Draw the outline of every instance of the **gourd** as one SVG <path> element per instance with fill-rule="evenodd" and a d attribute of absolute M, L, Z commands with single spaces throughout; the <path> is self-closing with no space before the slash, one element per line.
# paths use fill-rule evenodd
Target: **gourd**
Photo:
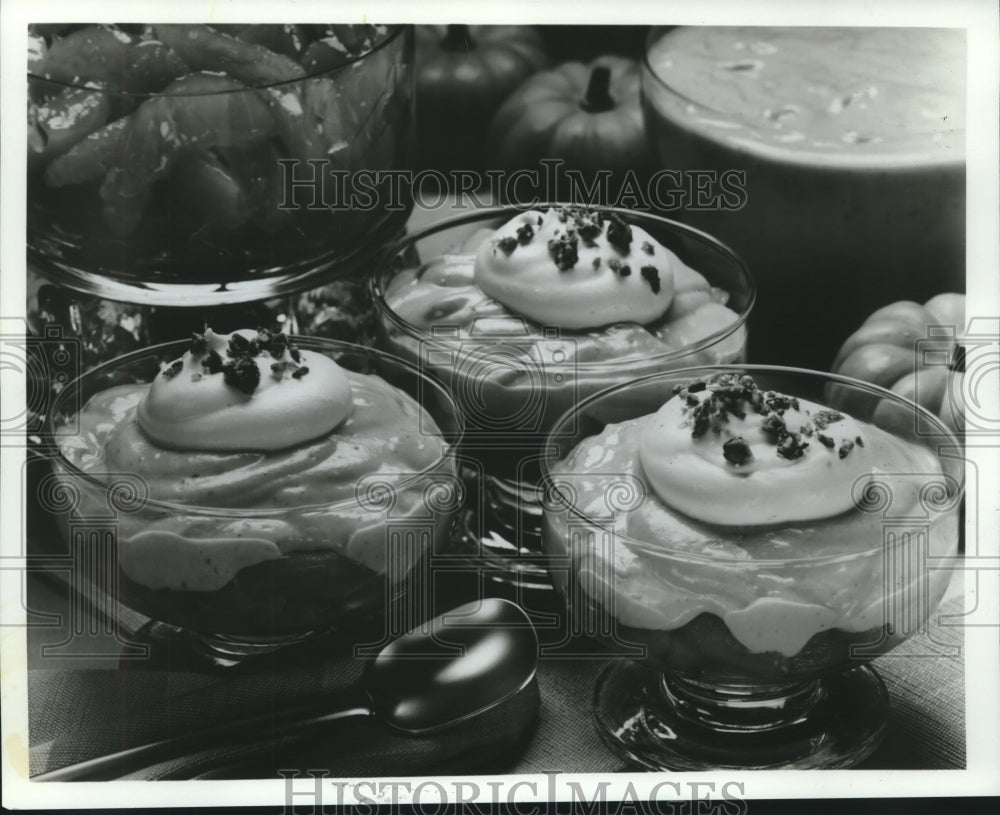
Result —
<path fill-rule="evenodd" d="M 922 305 L 911 301 L 899 301 L 878 309 L 845 341 L 832 366 L 832 372 L 879 385 L 916 402 L 940 418 L 951 430 L 961 433 L 964 425 L 964 405 L 962 401 L 962 380 L 964 376 L 960 342 L 965 320 L 965 295 L 946 293 L 935 296 Z"/>

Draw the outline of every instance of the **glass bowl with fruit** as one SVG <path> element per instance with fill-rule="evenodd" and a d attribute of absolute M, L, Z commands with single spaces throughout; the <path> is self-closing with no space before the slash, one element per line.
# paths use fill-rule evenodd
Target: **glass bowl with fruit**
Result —
<path fill-rule="evenodd" d="M 554 582 L 566 600 L 575 629 L 595 637 L 617 658 L 600 676 L 593 703 L 600 735 L 611 748 L 636 765 L 659 769 L 852 767 L 873 751 L 884 733 L 887 691 L 868 663 L 923 630 L 945 592 L 959 553 L 959 517 L 964 485 L 962 458 L 956 438 L 932 415 L 897 394 L 855 380 L 797 369 L 762 366 L 721 366 L 686 369 L 642 378 L 588 398 L 558 420 L 544 462 L 544 542 Z M 851 393 L 851 414 L 831 407 Z"/>
<path fill-rule="evenodd" d="M 401 230 L 412 203 L 402 190 L 390 203 L 377 172 L 407 167 L 412 143 L 412 30 L 405 26 L 345 25 L 155 25 L 32 26 L 29 31 L 28 89 L 28 260 L 48 280 L 113 300 L 163 305 L 190 305 L 244 302 L 306 289 L 320 276 L 356 272 Z M 367 174 L 368 206 L 357 206 L 351 194 L 361 173 Z"/>

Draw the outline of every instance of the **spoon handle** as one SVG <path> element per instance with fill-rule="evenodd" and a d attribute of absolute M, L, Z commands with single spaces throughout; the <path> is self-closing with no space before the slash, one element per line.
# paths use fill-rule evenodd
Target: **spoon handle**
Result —
<path fill-rule="evenodd" d="M 342 719 L 374 716 L 370 695 L 364 690 L 357 687 L 292 708 L 279 709 L 210 727 L 180 736 L 133 747 L 122 751 L 69 765 L 32 777 L 31 781 L 91 781 L 116 779 L 156 764 L 221 745 L 256 742 L 264 732 L 271 738 L 301 733 L 314 727 Z"/>

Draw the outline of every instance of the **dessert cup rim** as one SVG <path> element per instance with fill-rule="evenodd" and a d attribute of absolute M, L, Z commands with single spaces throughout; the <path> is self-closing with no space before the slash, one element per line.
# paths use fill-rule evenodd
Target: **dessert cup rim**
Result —
<path fill-rule="evenodd" d="M 384 362 L 396 365 L 421 378 L 423 385 L 429 387 L 446 400 L 451 409 L 455 424 L 454 432 L 441 436 L 447 448 L 436 460 L 419 472 L 392 486 L 393 491 L 405 491 L 438 472 L 456 457 L 464 431 L 464 416 L 445 387 L 406 360 L 380 350 L 343 341 L 302 335 L 288 335 L 289 339 L 305 350 L 329 349 L 374 356 Z M 86 482 L 89 486 L 107 490 L 111 483 L 80 469 L 65 456 L 56 431 L 55 419 L 69 394 L 82 388 L 88 379 L 174 348 L 181 350 L 191 341 L 184 339 L 160 343 L 113 358 L 71 380 L 56 397 L 45 419 L 45 431 L 54 441 L 51 459 L 67 473 Z M 238 507 L 218 507 L 167 501 L 151 497 L 142 499 L 142 507 L 197 515 L 230 517 L 234 515 L 254 517 L 279 517 L 289 513 L 342 508 L 361 505 L 361 498 L 356 495 L 334 501 L 275 508 Z M 385 384 L 416 402 L 414 398 L 390 383 Z"/>
<path fill-rule="evenodd" d="M 887 162 L 892 170 L 914 170 L 932 168 L 954 168 L 966 166 L 965 149 L 951 155 L 914 151 L 876 151 L 861 153 L 835 153 L 831 152 L 783 150 L 760 139 L 743 139 L 736 145 L 710 132 L 699 134 L 714 144 L 719 144 L 729 149 L 741 148 L 759 158 L 820 171 L 838 172 L 847 169 L 884 169 Z M 752 125 L 750 121 L 691 98 L 671 85 L 650 63 L 650 53 L 653 43 L 677 28 L 718 28 L 730 26 L 675 26 L 661 25 L 652 27 L 646 36 L 640 66 L 661 88 L 680 101 L 716 115 L 729 118 Z M 671 116 L 671 121 L 685 130 L 689 129 L 683 122 Z M 788 28 L 792 26 L 762 26 L 761 29 Z M 859 28 L 856 26 L 841 26 L 845 28 Z"/>
<path fill-rule="evenodd" d="M 650 211 L 634 210 L 602 205 L 582 205 L 588 208 L 629 218 L 652 219 L 719 252 L 737 268 L 747 286 L 747 301 L 734 322 L 695 343 L 662 353 L 616 360 L 574 361 L 571 368 L 590 372 L 631 367 L 641 367 L 683 357 L 713 346 L 736 332 L 745 325 L 756 302 L 757 287 L 747 264 L 734 250 L 708 233 Z M 518 205 L 499 205 L 477 208 L 473 212 L 444 219 L 397 240 L 380 256 L 378 265 L 368 279 L 368 289 L 378 312 L 411 337 L 421 341 L 448 343 L 452 338 L 434 336 L 399 316 L 386 301 L 383 280 L 391 272 L 394 277 L 393 261 L 408 246 L 431 235 L 488 218 L 556 207 L 582 206 L 565 202 L 548 202 Z M 470 338 L 475 340 L 503 342 L 531 339 L 520 334 L 488 334 Z M 591 329 L 576 330 L 559 328 L 560 332 L 573 336 L 601 330 L 613 325 L 631 325 L 631 323 L 616 323 Z M 535 324 L 522 315 L 517 315 L 527 325 Z M 558 369 L 558 363 L 547 363 L 546 367 Z"/>
<path fill-rule="evenodd" d="M 757 372 L 818 378 L 861 389 L 916 410 L 916 415 L 932 425 L 946 441 L 936 443 L 938 459 L 942 450 L 954 450 L 960 454 L 963 448 L 957 437 L 931 412 L 911 400 L 880 386 L 842 375 L 789 366 L 754 364 L 719 365 L 698 366 L 654 373 L 606 388 L 582 400 L 559 416 L 552 426 L 544 447 L 545 453 L 540 462 L 542 474 L 540 483 L 543 488 L 552 481 L 551 464 L 559 448 L 557 431 L 576 413 L 615 392 L 620 392 L 654 380 L 674 379 L 686 376 L 696 378 L 707 373 L 741 372 L 752 375 Z M 617 541 L 647 554 L 667 559 L 707 563 L 734 562 L 706 555 L 679 550 L 672 547 L 634 538 L 612 529 L 586 514 L 574 504 L 561 502 L 569 514 L 591 526 L 612 532 Z M 753 569 L 793 564 L 831 564 L 850 561 L 879 552 L 884 548 L 880 542 L 872 547 L 850 553 L 759 559 L 747 559 L 741 564 Z M 965 472 L 962 466 L 955 494 L 948 500 L 957 509 L 964 499 L 965 487 Z M 772 524 L 749 527 L 758 530 L 772 528 Z M 740 529 L 745 527 L 737 525 L 725 528 Z"/>
<path fill-rule="evenodd" d="M 343 61 L 330 68 L 309 73 L 290 79 L 260 84 L 248 84 L 243 87 L 220 91 L 197 93 L 176 93 L 166 94 L 162 91 L 148 91 L 140 92 L 89 87 L 85 82 L 71 83 L 45 77 L 28 71 L 26 75 L 28 79 L 69 88 L 98 91 L 117 97 L 136 98 L 140 99 L 161 96 L 168 96 L 182 98 L 191 98 L 201 96 L 221 96 L 229 94 L 283 87 L 332 74 L 363 61 L 369 56 L 381 50 L 400 36 L 407 28 L 409 24 L 386 24 L 387 32 L 383 39 L 360 55 Z M 197 73 L 193 70 L 188 73 Z"/>

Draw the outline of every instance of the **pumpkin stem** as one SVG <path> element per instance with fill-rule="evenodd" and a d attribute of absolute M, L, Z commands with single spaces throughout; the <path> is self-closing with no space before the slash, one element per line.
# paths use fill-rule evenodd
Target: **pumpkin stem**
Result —
<path fill-rule="evenodd" d="M 465 24 L 448 24 L 445 36 L 441 41 L 440 46 L 444 51 L 449 52 L 472 51 L 474 47 L 469 31 L 469 26 Z"/>
<path fill-rule="evenodd" d="M 587 112 L 596 113 L 610 110 L 615 107 L 615 103 L 609 92 L 611 72 L 607 66 L 595 66 L 591 72 L 585 96 L 580 103 L 580 107 Z"/>

